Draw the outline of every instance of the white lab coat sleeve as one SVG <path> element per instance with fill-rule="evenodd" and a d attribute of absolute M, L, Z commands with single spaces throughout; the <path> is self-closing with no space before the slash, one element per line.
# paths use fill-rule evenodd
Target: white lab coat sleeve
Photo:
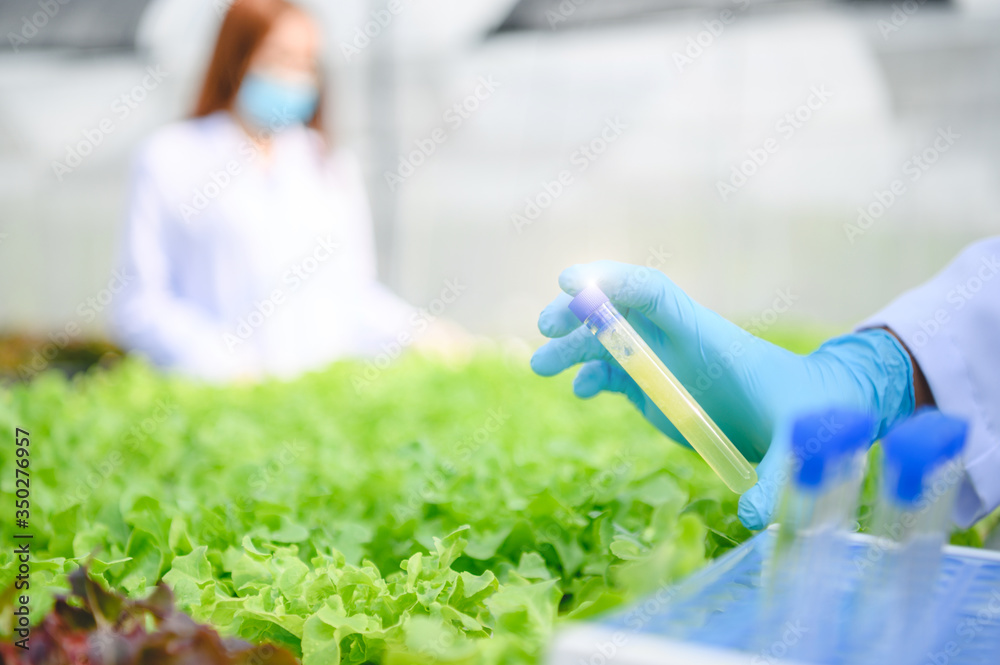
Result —
<path fill-rule="evenodd" d="M 906 344 L 926 377 L 940 411 L 967 419 L 969 432 L 964 455 L 966 476 L 960 489 L 954 519 L 959 526 L 967 527 L 1000 504 L 1000 240 L 1000 236 L 980 241 L 970 246 L 928 282 L 904 294 L 859 327 L 888 327 Z"/>
<path fill-rule="evenodd" d="M 148 148 L 139 153 L 132 169 L 120 263 L 125 274 L 131 277 L 131 283 L 118 300 L 112 319 L 116 339 L 127 349 L 147 356 L 158 365 L 210 380 L 222 381 L 237 376 L 247 369 L 240 367 L 240 359 L 225 347 L 223 328 L 195 304 L 177 297 L 171 290 L 171 273 L 180 268 L 183 260 L 171 246 L 166 232 L 168 224 L 177 222 L 170 218 L 170 208 L 154 176 Z"/>
<path fill-rule="evenodd" d="M 354 235 L 357 251 L 352 252 L 352 260 L 356 261 L 355 273 L 359 276 L 358 295 L 361 312 L 357 322 L 358 327 L 357 350 L 366 354 L 408 346 L 427 325 L 416 309 L 379 281 L 377 277 L 377 255 L 372 215 L 360 162 L 351 153 L 344 153 L 339 156 L 338 176 L 344 180 L 344 189 L 348 194 L 355 224 Z"/>

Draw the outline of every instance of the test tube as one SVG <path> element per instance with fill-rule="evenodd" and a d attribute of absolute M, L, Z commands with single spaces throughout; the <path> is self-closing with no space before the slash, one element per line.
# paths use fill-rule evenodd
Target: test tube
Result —
<path fill-rule="evenodd" d="M 884 456 L 881 486 L 872 529 L 875 539 L 854 562 L 862 575 L 854 614 L 856 627 L 853 631 L 853 660 L 861 664 L 917 662 L 934 639 L 934 623 L 928 612 L 940 573 L 943 546 L 950 531 L 951 513 L 963 473 L 960 457 L 967 431 L 966 422 L 928 408 L 896 428 L 883 439 Z"/>
<path fill-rule="evenodd" d="M 619 364 L 658 407 L 703 459 L 733 492 L 742 493 L 751 488 L 758 480 L 753 468 L 689 393 L 610 302 L 607 296 L 596 286 L 588 286 L 571 301 L 569 308 L 598 339 Z"/>
<path fill-rule="evenodd" d="M 874 433 L 875 423 L 868 414 L 848 409 L 832 408 L 802 415 L 795 420 L 791 432 L 792 465 L 791 474 L 793 481 L 786 489 L 783 499 L 781 528 L 786 534 L 809 533 L 834 530 L 844 532 L 850 529 L 853 523 L 865 470 L 865 458 Z"/>
<path fill-rule="evenodd" d="M 959 456 L 964 446 L 967 430 L 966 422 L 928 408 L 888 434 L 884 440 L 884 481 L 875 521 L 875 531 L 903 545 L 926 539 L 937 543 L 937 556 L 950 530 L 951 512 L 963 473 Z"/>
<path fill-rule="evenodd" d="M 833 408 L 797 417 L 791 428 L 790 482 L 783 493 L 777 539 L 764 576 L 764 605 L 760 614 L 763 624 L 760 633 L 763 645 L 770 642 L 791 622 L 803 627 L 803 637 L 786 646 L 788 656 L 808 662 L 826 663 L 834 652 L 837 635 L 831 624 L 831 610 L 837 606 L 844 590 L 840 584 L 847 546 L 846 533 L 853 524 L 864 471 L 864 458 L 874 433 L 874 420 L 866 413 L 840 408 Z"/>

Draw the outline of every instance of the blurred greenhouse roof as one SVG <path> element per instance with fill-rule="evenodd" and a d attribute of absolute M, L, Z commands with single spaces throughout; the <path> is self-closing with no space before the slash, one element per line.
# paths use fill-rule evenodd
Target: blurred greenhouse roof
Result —
<path fill-rule="evenodd" d="M 791 288 L 800 299 L 793 317 L 841 327 L 868 315 L 900 292 L 927 277 L 969 241 L 1000 229 L 1000 77 L 1000 0 L 926 0 L 900 27 L 894 22 L 895 0 L 412 0 L 382 29 L 376 14 L 389 0 L 297 0 L 315 11 L 327 36 L 326 63 L 336 94 L 330 120 L 343 144 L 357 152 L 366 169 L 384 281 L 418 306 L 436 297 L 445 279 L 461 279 L 475 295 L 464 298 L 446 315 L 477 333 L 538 339 L 534 315 L 551 297 L 559 270 L 570 264 L 606 257 L 641 263 L 662 246 L 674 254 L 664 269 L 699 301 L 737 320 L 767 308 L 776 290 Z M 220 0 L 57 0 L 0 1 L 0 27 L 18 31 L 46 5 L 60 10 L 23 48 L 0 51 L 0 282 L 17 285 L 0 292 L 0 330 L 41 336 L 77 321 L 89 336 L 103 334 L 106 318 L 81 321 L 77 306 L 105 286 L 120 242 L 131 153 L 159 126 L 188 115 L 220 23 Z M 951 126 L 962 138 L 857 245 L 842 230 L 938 131 Z M 715 187 L 818 85 L 827 85 L 835 96 L 736 197 L 722 201 Z M 619 117 L 630 126 L 627 135 L 588 169 L 573 171 L 576 183 L 523 234 L 511 221 L 609 120 Z M 397 192 L 384 177 L 437 127 L 448 127 L 448 139 Z M 115 128 L 80 168 L 60 181 L 52 168 L 106 117 Z M 724 8 L 740 16 L 690 67 L 674 61 Z M 159 65 L 170 75 L 145 101 L 120 118 L 111 106 Z M 444 113 L 473 93 L 484 75 L 501 85 L 459 128 L 446 122 Z M 350 58 L 343 47 L 367 36 L 372 33 Z M 567 19 L 551 25 L 546 11 Z"/>
<path fill-rule="evenodd" d="M 695 11 L 699 12 L 744 9 L 748 6 L 758 7 L 829 4 L 836 2 L 823 0 L 519 0 L 505 18 L 494 30 L 494 34 L 510 32 L 590 27 L 619 23 L 640 22 L 672 13 Z M 845 4 L 874 5 L 889 4 L 894 0 L 839 0 Z M 925 0 L 919 4 L 948 4 L 951 0 Z"/>
<path fill-rule="evenodd" d="M 29 0 L 18 0 L 14 2 L 0 2 L 0 33 L 8 37 L 0 42 L 0 49 L 8 50 L 56 48 L 74 50 L 131 50 L 135 48 L 137 28 L 150 0 L 88 0 L 84 2 L 68 2 L 64 0 L 50 0 L 46 3 Z"/>

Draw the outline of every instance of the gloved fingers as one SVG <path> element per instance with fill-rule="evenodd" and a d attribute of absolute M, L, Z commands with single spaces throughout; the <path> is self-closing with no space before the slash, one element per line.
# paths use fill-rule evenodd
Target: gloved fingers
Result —
<path fill-rule="evenodd" d="M 698 306 L 686 294 L 661 272 L 646 267 L 605 260 L 572 266 L 563 271 L 559 278 L 560 287 L 573 296 L 591 283 L 596 283 L 615 305 L 621 308 L 633 308 L 644 314 L 657 325 L 672 334 L 698 328 L 694 319 Z"/>
<path fill-rule="evenodd" d="M 594 335 L 588 330 L 581 327 L 571 333 L 557 339 L 553 339 L 535 351 L 530 362 L 532 369 L 541 376 L 553 376 L 574 365 L 591 360 L 608 359 L 610 356 Z"/>
<path fill-rule="evenodd" d="M 567 308 L 573 297 L 565 293 L 560 293 L 551 303 L 544 308 L 539 317 L 538 326 L 541 333 L 547 337 L 554 338 L 563 337 L 579 327 L 581 323 L 577 317 Z"/>
<path fill-rule="evenodd" d="M 641 411 L 645 409 L 647 397 L 631 377 L 617 365 L 605 360 L 598 360 L 588 362 L 582 366 L 574 382 L 574 393 L 581 398 L 593 397 L 602 391 L 615 392 L 625 395 Z"/>
<path fill-rule="evenodd" d="M 592 398 L 604 390 L 608 390 L 610 365 L 607 361 L 595 360 L 583 364 L 574 379 L 573 388 L 574 394 L 581 398 L 586 399 Z"/>
<path fill-rule="evenodd" d="M 653 322 L 646 316 L 636 309 L 626 309 L 623 313 L 629 323 L 649 345 L 653 347 L 660 358 L 669 368 L 674 369 L 674 362 L 691 351 L 683 348 L 678 349 L 669 336 L 662 328 Z"/>
<path fill-rule="evenodd" d="M 539 317 L 538 328 L 543 335 L 552 338 L 562 338 L 582 326 L 581 322 L 568 308 L 569 302 L 574 298 L 566 293 L 560 293 L 549 305 L 544 308 Z M 663 330 L 652 322 L 643 314 L 637 310 L 623 307 L 621 312 L 629 322 L 649 344 L 661 344 L 668 347 L 670 341 L 665 336 Z M 659 351 L 669 351 L 664 348 Z"/>
<path fill-rule="evenodd" d="M 741 496 L 738 505 L 738 517 L 745 527 L 752 530 L 760 530 L 766 527 L 774 518 L 782 492 L 789 479 L 790 429 L 790 423 L 785 420 L 775 431 L 768 449 L 757 467 L 758 482 Z"/>

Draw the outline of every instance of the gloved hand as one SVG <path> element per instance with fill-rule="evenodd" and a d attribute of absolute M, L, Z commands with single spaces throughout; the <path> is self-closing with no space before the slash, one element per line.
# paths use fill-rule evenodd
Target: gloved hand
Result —
<path fill-rule="evenodd" d="M 749 529 L 762 529 L 771 521 L 786 474 L 786 456 L 791 420 L 801 413 L 833 406 L 858 409 L 870 413 L 878 425 L 876 439 L 910 415 L 914 409 L 913 368 L 907 351 L 887 330 L 875 329 L 834 338 L 809 355 L 798 355 L 754 336 L 697 303 L 660 272 L 643 267 L 607 261 L 569 267 L 558 279 L 563 292 L 540 314 L 539 327 L 543 334 L 554 339 L 537 350 L 530 362 L 536 374 L 552 376 L 576 364 L 584 363 L 574 382 L 574 393 L 585 399 L 605 390 L 625 394 L 648 420 L 670 438 L 685 444 L 682 436 L 567 307 L 572 295 L 595 282 L 751 463 L 758 461 L 758 483 L 740 498 L 738 516 Z"/>

